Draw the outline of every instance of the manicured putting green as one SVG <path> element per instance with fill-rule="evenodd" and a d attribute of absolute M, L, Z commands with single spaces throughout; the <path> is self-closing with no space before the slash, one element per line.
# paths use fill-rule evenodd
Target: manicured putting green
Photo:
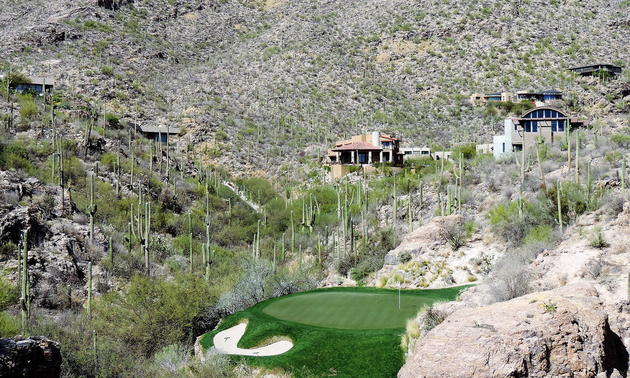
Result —
<path fill-rule="evenodd" d="M 313 292 L 305 294 L 285 297 L 275 301 L 264 307 L 263 312 L 278 319 L 315 326 L 337 329 L 359 330 L 366 329 L 388 329 L 405 327 L 407 319 L 415 317 L 421 307 L 434 303 L 434 299 L 419 296 L 401 295 L 401 309 L 398 308 L 398 292 L 386 293 L 330 292 Z"/>

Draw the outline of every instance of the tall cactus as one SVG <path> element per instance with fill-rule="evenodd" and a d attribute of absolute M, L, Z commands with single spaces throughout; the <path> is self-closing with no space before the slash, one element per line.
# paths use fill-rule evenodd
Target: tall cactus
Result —
<path fill-rule="evenodd" d="M 561 207 L 560 184 L 559 179 L 557 182 L 557 196 L 558 216 L 558 221 L 560 233 L 561 235 L 563 231 L 562 216 Z"/>
<path fill-rule="evenodd" d="M 90 205 L 87 206 L 87 211 L 90 216 L 90 243 L 93 243 L 94 235 L 94 217 L 97 211 L 97 206 L 94 202 L 94 192 L 95 178 L 95 174 L 92 174 L 90 181 Z"/>
<path fill-rule="evenodd" d="M 91 313 L 92 295 L 92 262 L 89 262 L 88 265 L 88 288 L 87 286 L 88 291 L 87 306 L 88 317 L 91 317 Z"/>
<path fill-rule="evenodd" d="M 622 164 L 621 179 L 622 191 L 625 191 L 625 182 L 626 164 L 626 157 L 624 156 Z"/>
<path fill-rule="evenodd" d="M 30 317 L 30 286 L 28 270 L 28 247 L 27 243 L 28 237 L 28 232 L 29 231 L 25 230 L 23 236 L 23 256 L 21 260 L 22 264 L 21 268 L 21 292 L 20 303 L 22 318 L 22 324 L 23 332 L 26 332 L 27 324 Z"/>

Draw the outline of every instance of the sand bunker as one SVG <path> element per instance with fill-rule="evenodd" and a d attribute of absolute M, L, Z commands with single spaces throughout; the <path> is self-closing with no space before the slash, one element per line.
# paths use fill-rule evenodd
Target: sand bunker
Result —
<path fill-rule="evenodd" d="M 238 348 L 237 345 L 239 341 L 244 334 L 247 326 L 244 322 L 233 327 L 218 333 L 213 337 L 214 346 L 220 353 L 225 354 L 237 355 L 256 356 L 272 356 L 282 354 L 290 350 L 293 346 L 292 341 L 280 341 L 263 347 L 251 349 L 246 349 Z"/>

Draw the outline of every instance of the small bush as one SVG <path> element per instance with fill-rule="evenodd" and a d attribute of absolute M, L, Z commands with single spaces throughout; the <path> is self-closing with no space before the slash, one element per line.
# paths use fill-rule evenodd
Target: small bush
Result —
<path fill-rule="evenodd" d="M 624 133 L 617 133 L 610 136 L 610 141 L 615 144 L 619 147 L 622 148 L 626 148 L 630 147 L 630 135 L 628 135 Z"/>
<path fill-rule="evenodd" d="M 424 319 L 424 323 L 423 328 L 428 331 L 434 328 L 440 324 L 446 319 L 447 315 L 442 311 L 435 308 L 433 304 L 426 309 L 426 313 Z"/>
<path fill-rule="evenodd" d="M 106 66 L 102 66 L 101 69 L 101 73 L 108 76 L 113 76 L 114 70 L 112 67 Z"/>
<path fill-rule="evenodd" d="M 593 247 L 598 249 L 602 249 L 609 246 L 609 245 L 604 239 L 603 235 L 601 231 L 598 231 L 595 236 L 591 239 L 590 244 Z"/>
<path fill-rule="evenodd" d="M 465 229 L 463 225 L 453 222 L 443 226 L 441 232 L 441 236 L 448 242 L 451 247 L 454 252 L 466 244 L 466 233 Z"/>
<path fill-rule="evenodd" d="M 20 115 L 24 118 L 28 119 L 32 119 L 34 116 L 38 114 L 38 109 L 35 103 L 31 100 L 32 101 L 25 101 L 22 103 L 20 111 Z"/>
<path fill-rule="evenodd" d="M 116 114 L 112 113 L 106 113 L 106 120 L 107 124 L 113 128 L 119 128 L 120 126 L 120 122 L 119 118 Z"/>
<path fill-rule="evenodd" d="M 418 322 L 414 319 L 408 319 L 406 325 L 406 331 L 408 336 L 413 339 L 417 339 L 420 335 L 420 328 Z"/>

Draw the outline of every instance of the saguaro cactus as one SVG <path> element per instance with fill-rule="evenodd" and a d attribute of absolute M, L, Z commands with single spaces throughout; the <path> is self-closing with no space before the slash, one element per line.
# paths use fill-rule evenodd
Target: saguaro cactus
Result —
<path fill-rule="evenodd" d="M 22 318 L 22 322 L 23 332 L 26 331 L 28 319 L 30 318 L 30 286 L 28 270 L 28 245 L 27 247 L 28 232 L 29 231 L 25 230 L 23 236 L 23 256 L 21 260 L 22 264 L 21 268 L 21 292 L 20 303 Z"/>
<path fill-rule="evenodd" d="M 88 317 L 91 317 L 91 313 L 92 293 L 92 264 L 90 261 L 88 264 L 88 288 L 87 286 L 88 291 L 87 306 Z"/>
<path fill-rule="evenodd" d="M 558 221 L 560 233 L 561 235 L 563 231 L 562 218 L 561 205 L 560 186 L 559 179 L 557 182 L 557 196 L 558 216 Z"/>
<path fill-rule="evenodd" d="M 94 202 L 94 188 L 95 174 L 91 174 L 90 187 L 90 205 L 87 206 L 87 211 L 90 216 L 90 243 L 94 242 L 93 241 L 94 235 L 94 217 L 97 211 L 97 206 Z"/>

